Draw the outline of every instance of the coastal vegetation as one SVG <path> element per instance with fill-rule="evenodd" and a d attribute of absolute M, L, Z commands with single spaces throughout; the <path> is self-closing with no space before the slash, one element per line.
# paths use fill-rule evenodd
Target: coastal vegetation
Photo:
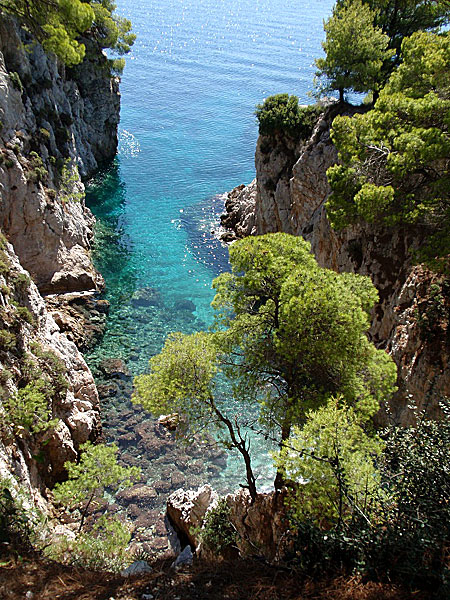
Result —
<path fill-rule="evenodd" d="M 23 27 L 29 31 L 34 40 L 41 42 L 45 50 L 54 53 L 68 66 L 74 66 L 82 61 L 86 53 L 86 44 L 81 40 L 84 36 L 93 40 L 97 46 L 103 49 L 109 49 L 120 55 L 127 54 L 135 40 L 135 36 L 131 31 L 131 24 L 129 20 L 115 14 L 116 4 L 111 0 L 0 0 L 0 11 L 13 15 L 18 18 Z M 122 63 L 111 61 L 112 68 L 118 69 Z"/>
<path fill-rule="evenodd" d="M 240 407 L 244 403 L 254 407 L 256 422 L 266 435 L 275 437 L 283 448 L 291 434 L 292 425 L 304 425 L 307 413 L 342 395 L 341 403 L 353 406 L 356 413 L 370 417 L 378 410 L 380 401 L 388 399 L 394 390 L 396 371 L 394 363 L 384 351 L 375 349 L 365 335 L 369 325 L 369 313 L 377 298 L 377 292 L 368 278 L 348 273 L 340 274 L 319 267 L 310 252 L 310 245 L 299 237 L 279 233 L 243 239 L 235 243 L 229 250 L 232 272 L 222 274 L 212 282 L 216 293 L 212 306 L 216 310 L 214 330 L 190 335 L 174 334 L 169 337 L 161 353 L 150 360 L 151 373 L 137 376 L 134 400 L 155 414 L 178 412 L 184 416 L 186 429 L 194 432 L 215 427 L 223 444 L 237 449 L 245 461 L 247 485 L 254 500 L 257 492 L 251 464 L 250 445 Z M 219 374 L 227 380 L 237 408 L 230 415 L 219 381 Z M 281 487 L 283 479 L 280 471 L 274 485 Z"/>
<path fill-rule="evenodd" d="M 392 74 L 371 111 L 350 118 L 341 115 L 333 121 L 332 137 L 339 153 L 339 163 L 329 169 L 327 173 L 332 190 L 326 209 L 334 227 L 341 228 L 359 219 L 372 223 L 384 223 L 392 225 L 420 226 L 429 238 L 418 256 L 439 270 L 448 271 L 448 255 L 450 251 L 449 210 L 449 177 L 450 155 L 449 123 L 450 107 L 449 93 L 450 49 L 450 37 L 448 33 L 417 32 L 402 42 L 402 63 Z"/>
<path fill-rule="evenodd" d="M 253 502 L 259 493 L 253 467 L 253 436 L 274 440 L 275 489 L 287 488 L 286 505 L 294 540 L 287 566 L 304 573 L 354 572 L 381 580 L 400 580 L 411 586 L 426 586 L 442 598 L 448 593 L 450 577 L 448 568 L 450 415 L 446 399 L 442 399 L 443 422 L 436 423 L 417 413 L 414 427 L 375 429 L 374 418 L 380 407 L 386 405 L 396 388 L 396 366 L 385 350 L 376 347 L 368 333 L 378 294 L 368 277 L 322 269 L 312 256 L 310 245 L 300 238 L 281 233 L 244 239 L 230 246 L 231 272 L 219 275 L 213 282 L 215 319 L 212 329 L 189 335 L 170 333 L 162 351 L 150 360 L 150 372 L 136 377 L 134 401 L 155 415 L 178 412 L 178 434 L 189 440 L 214 433 L 224 448 L 237 450 L 243 459 L 246 484 Z M 317 59 L 322 92 L 338 92 L 342 102 L 347 91 L 369 93 L 364 114 L 334 118 L 332 137 L 339 151 L 339 164 L 327 171 L 332 191 L 326 210 L 335 229 L 362 221 L 375 225 L 420 227 L 428 238 L 417 257 L 425 257 L 432 267 L 445 272 L 450 248 L 448 183 L 449 151 L 449 35 L 433 30 L 446 22 L 448 3 L 342 0 L 326 25 L 325 59 Z M 94 504 L 106 506 L 105 494 L 138 480 L 139 470 L 118 465 L 116 445 L 81 445 L 78 462 L 65 462 L 67 480 L 53 486 L 52 496 L 79 531 L 45 547 L 29 531 L 41 517 L 29 509 L 30 500 L 9 480 L 0 480 L 0 541 L 20 547 L 19 539 L 44 550 L 46 556 L 78 566 L 116 571 L 130 559 L 128 527 L 108 512 L 95 522 L 90 516 Z M 20 298 L 31 284 L 27 275 L 12 272 L 6 252 L 1 251 L 0 273 L 3 277 L 0 340 L 0 358 L 10 358 L 22 375 L 16 393 L 5 389 L 13 374 L 1 371 L 2 408 L 5 419 L 1 435 L 37 442 L 36 462 L 45 459 L 46 436 L 59 426 L 52 412 L 53 401 L 63 401 L 68 386 L 62 361 L 35 342 L 26 352 L 20 342 L 20 327 L 33 331 L 35 318 Z M 0 8 L 20 18 L 31 33 L 70 67 L 80 62 L 86 54 L 85 35 L 101 47 L 127 53 L 133 40 L 128 21 L 112 16 L 115 6 L 111 1 L 0 0 Z M 322 107 L 299 107 L 298 97 L 280 94 L 267 99 L 255 109 L 262 135 L 308 139 Z M 200 539 L 218 554 L 234 544 L 237 536 L 226 501 L 221 500 L 207 515 Z M 446 319 L 448 285 L 438 280 L 416 318 L 425 340 Z M 71 160 L 61 163 L 59 198 L 79 200 L 77 167 Z M 30 181 L 45 182 L 49 174 L 38 154 L 30 152 Z M 49 138 L 49 130 L 40 128 L 41 137 Z"/>

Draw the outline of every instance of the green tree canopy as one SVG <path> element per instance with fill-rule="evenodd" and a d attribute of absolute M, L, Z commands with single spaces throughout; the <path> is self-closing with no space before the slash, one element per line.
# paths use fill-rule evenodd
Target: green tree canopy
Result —
<path fill-rule="evenodd" d="M 382 90 L 373 110 L 353 117 L 338 117 L 333 121 L 332 138 L 339 152 L 339 164 L 330 168 L 327 173 L 332 190 L 327 206 L 329 217 L 334 227 L 341 228 L 361 218 L 369 222 L 404 223 L 419 226 L 429 237 L 423 254 L 435 266 L 445 267 L 445 257 L 450 253 L 450 212 L 449 195 L 450 139 L 449 135 L 450 113 L 450 35 L 418 32 L 404 40 L 402 47 L 403 62 L 391 76 L 387 85 Z"/>
<path fill-rule="evenodd" d="M 70 508 L 76 507 L 82 509 L 79 531 L 82 528 L 87 511 L 97 493 L 103 494 L 105 487 L 117 489 L 130 486 L 133 479 L 138 479 L 141 471 L 136 467 L 121 467 L 117 462 L 118 446 L 102 444 L 95 445 L 87 442 L 80 447 L 82 453 L 79 463 L 68 462 L 64 465 L 68 473 L 68 480 L 55 485 L 53 492 L 55 501 Z"/>
<path fill-rule="evenodd" d="M 450 15 L 450 3 L 446 0 L 363 0 L 375 13 L 375 25 L 381 28 L 384 33 L 389 37 L 389 47 L 396 51 L 395 61 L 397 65 L 401 54 L 401 46 L 403 39 L 410 36 L 417 31 L 435 30 L 448 23 Z M 338 4 L 344 1 L 338 0 Z"/>
<path fill-rule="evenodd" d="M 356 92 L 378 91 L 380 85 L 382 65 L 393 56 L 394 51 L 388 48 L 389 44 L 389 37 L 375 23 L 375 12 L 365 3 L 361 0 L 345 0 L 336 5 L 331 16 L 324 24 L 326 39 L 322 46 L 326 54 L 325 58 L 316 59 L 315 63 L 318 69 L 316 76 L 325 82 L 318 85 L 319 92 L 339 91 L 340 101 L 344 101 L 344 90 L 352 90 Z"/>
<path fill-rule="evenodd" d="M 353 409 L 336 399 L 331 398 L 326 405 L 307 414 L 305 426 L 301 428 L 294 426 L 289 442 L 276 458 L 276 462 L 286 475 L 287 479 L 299 483 L 292 492 L 289 501 L 295 519 L 312 522 L 324 529 L 328 529 L 332 526 L 340 526 L 354 517 L 355 513 L 369 519 L 372 511 L 377 508 L 375 500 L 380 494 L 381 475 L 375 464 L 381 457 L 384 445 L 381 439 L 376 435 L 367 434 L 370 415 Z"/>
<path fill-rule="evenodd" d="M 128 20 L 114 14 L 117 5 L 111 0 L 0 0 L 0 10 L 18 17 L 22 25 L 27 28 L 36 39 L 41 42 L 46 50 L 53 52 L 64 62 L 70 66 L 80 63 L 85 55 L 85 46 L 79 38 L 84 35 L 90 36 L 98 42 L 102 48 L 110 48 L 120 54 L 128 52 L 136 37 L 131 32 L 131 24 Z"/>
<path fill-rule="evenodd" d="M 188 422 L 218 423 L 228 436 L 228 442 L 236 447 L 236 442 L 247 444 L 236 415 L 227 417 L 228 423 L 221 417 L 227 414 L 226 404 L 217 392 L 217 374 L 221 373 L 230 382 L 236 403 L 246 402 L 258 408 L 260 420 L 267 432 L 274 433 L 282 442 L 288 439 L 293 424 L 303 425 L 306 411 L 318 408 L 334 395 L 342 393 L 355 410 L 373 413 L 378 409 L 378 402 L 392 393 L 396 376 L 395 365 L 386 353 L 375 349 L 365 336 L 369 326 L 369 312 L 377 298 L 377 292 L 368 278 L 348 273 L 341 275 L 319 267 L 310 252 L 310 244 L 297 237 L 278 233 L 238 240 L 230 248 L 231 273 L 224 273 L 214 280 L 216 323 L 213 331 L 189 336 L 178 334 L 168 339 L 162 353 L 150 361 L 151 373 L 136 378 L 136 400 L 152 411 L 159 413 L 175 410 L 188 415 Z M 230 426 L 235 428 L 235 441 Z"/>

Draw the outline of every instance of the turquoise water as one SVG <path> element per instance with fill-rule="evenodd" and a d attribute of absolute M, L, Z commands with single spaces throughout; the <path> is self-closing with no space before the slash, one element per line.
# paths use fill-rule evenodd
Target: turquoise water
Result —
<path fill-rule="evenodd" d="M 101 343 L 88 358 L 94 371 L 104 357 L 122 357 L 134 375 L 143 372 L 151 355 L 159 351 L 168 332 L 176 330 L 191 332 L 207 327 L 211 323 L 212 278 L 228 267 L 226 250 L 214 237 L 223 203 L 220 195 L 241 183 L 249 183 L 254 176 L 254 154 L 258 128 L 253 113 L 256 104 L 271 94 L 285 92 L 297 94 L 303 104 L 310 102 L 306 92 L 312 89 L 314 57 L 321 56 L 322 22 L 331 11 L 333 0 L 118 0 L 118 12 L 131 19 L 137 40 L 128 59 L 121 86 L 122 100 L 119 154 L 114 164 L 90 183 L 86 200 L 98 219 L 95 248 L 96 264 L 106 280 L 106 297 L 112 304 L 107 332 Z M 156 302 L 146 307 L 133 305 L 133 293 L 142 288 L 150 288 Z M 263 451 L 258 457 L 259 472 L 265 472 L 266 459 Z"/>

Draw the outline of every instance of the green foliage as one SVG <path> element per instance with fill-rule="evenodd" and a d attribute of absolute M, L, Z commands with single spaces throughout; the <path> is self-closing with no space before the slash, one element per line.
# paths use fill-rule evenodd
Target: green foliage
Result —
<path fill-rule="evenodd" d="M 225 498 L 221 498 L 216 505 L 206 513 L 205 519 L 200 532 L 200 538 L 203 545 L 219 555 L 235 544 L 238 535 L 236 530 L 230 520 L 230 509 Z"/>
<path fill-rule="evenodd" d="M 410 36 L 417 31 L 434 30 L 449 23 L 450 8 L 449 3 L 445 0 L 363 0 L 375 13 L 375 25 L 381 28 L 389 38 L 389 47 L 395 49 L 396 55 L 393 65 L 398 65 L 401 53 L 401 47 L 403 39 Z"/>
<path fill-rule="evenodd" d="M 433 342 L 443 334 L 450 335 L 450 282 L 448 278 L 442 281 L 433 283 L 430 287 L 427 299 L 419 304 L 416 314 L 417 324 L 421 334 L 422 339 Z"/>
<path fill-rule="evenodd" d="M 377 507 L 375 503 L 380 487 L 380 474 L 374 463 L 380 458 L 384 445 L 379 437 L 368 434 L 366 430 L 373 411 L 365 413 L 357 411 L 334 399 L 330 399 L 327 405 L 307 414 L 305 425 L 301 428 L 295 426 L 289 440 L 276 459 L 277 464 L 283 471 L 288 480 L 299 482 L 295 487 L 289 502 L 295 519 L 299 521 L 308 521 L 322 528 L 328 529 L 352 520 L 362 514 L 368 518 Z"/>
<path fill-rule="evenodd" d="M 0 543 L 8 545 L 8 550 L 17 553 L 27 552 L 31 551 L 38 542 L 44 525 L 44 518 L 41 512 L 34 506 L 32 501 L 28 495 L 9 478 L 0 478 Z"/>
<path fill-rule="evenodd" d="M 238 397 L 260 402 L 262 419 L 270 429 L 281 430 L 283 438 L 288 436 L 291 423 L 301 423 L 307 410 L 317 408 L 331 396 L 342 393 L 348 402 L 375 405 L 392 392 L 395 379 L 395 366 L 383 351 L 377 351 L 364 335 L 369 326 L 369 312 L 377 298 L 377 292 L 368 278 L 351 274 L 342 275 L 319 267 L 310 252 L 310 245 L 301 239 L 285 234 L 270 234 L 237 241 L 230 249 L 231 273 L 222 274 L 212 283 L 217 292 L 213 305 L 217 312 L 217 324 L 225 329 L 220 335 L 221 349 L 234 360 L 228 361 L 224 371 L 237 388 Z"/>
<path fill-rule="evenodd" d="M 21 306 L 14 302 L 10 302 L 15 306 L 16 313 L 16 317 L 22 322 L 25 322 L 30 325 L 34 325 L 35 322 L 32 314 L 28 308 L 24 306 Z"/>
<path fill-rule="evenodd" d="M 11 350 L 15 348 L 17 342 L 16 337 L 14 333 L 4 329 L 0 329 L 0 347 L 5 350 Z"/>
<path fill-rule="evenodd" d="M 293 560 L 309 573 L 338 569 L 356 570 L 369 577 L 401 582 L 414 588 L 425 587 L 433 591 L 430 598 L 447 598 L 450 590 L 450 576 L 448 565 L 450 475 L 450 414 L 447 400 L 443 405 L 444 419 L 438 422 L 419 419 L 416 427 L 388 427 L 381 435 L 383 442 L 378 438 L 368 438 L 361 430 L 354 438 L 353 426 L 343 432 L 337 427 L 337 434 L 326 424 L 330 436 L 338 442 L 340 449 L 348 447 L 350 462 L 359 461 L 361 450 L 367 450 L 366 457 L 369 462 L 367 473 L 373 471 L 368 490 L 362 494 L 363 504 L 357 504 L 353 495 L 347 511 L 352 517 L 337 521 L 321 519 L 323 506 L 311 493 L 308 505 L 312 511 L 304 510 L 301 504 L 309 495 L 307 490 L 305 499 L 300 489 L 292 505 L 292 526 L 296 533 Z M 330 448 L 329 437 L 319 428 L 308 447 L 307 439 L 300 447 L 304 458 L 293 450 L 287 464 L 293 463 L 301 477 L 304 472 L 301 464 L 304 460 L 307 466 L 313 459 L 320 465 L 319 457 L 317 440 L 326 442 L 326 448 Z M 339 496 L 336 481 L 330 489 L 329 465 L 326 460 L 322 471 L 318 465 L 310 480 L 301 487 L 306 488 L 313 482 L 319 497 L 325 498 L 327 490 L 332 492 L 330 498 L 334 503 Z M 348 482 L 355 478 L 350 469 Z M 373 453 L 369 450 L 372 443 L 376 444 Z M 351 440 L 355 442 L 352 451 Z M 325 485 L 321 487 L 322 478 Z"/>
<path fill-rule="evenodd" d="M 9 72 L 9 77 L 12 83 L 14 88 L 20 92 L 22 94 L 24 90 L 24 88 L 22 82 L 18 73 L 16 72 Z"/>
<path fill-rule="evenodd" d="M 140 479 L 140 470 L 135 467 L 124 468 L 117 464 L 117 446 L 101 444 L 94 446 L 90 441 L 80 446 L 82 453 L 79 463 L 68 462 L 64 465 L 68 473 L 68 481 L 56 484 L 54 491 L 54 497 L 55 501 L 69 508 L 80 508 L 82 512 L 80 523 L 80 531 L 81 531 L 88 508 L 96 495 L 102 494 L 105 488 L 114 489 L 130 486 L 133 480 Z"/>
<path fill-rule="evenodd" d="M 299 106 L 297 97 L 293 95 L 283 94 L 278 94 L 266 98 L 262 104 L 257 105 L 255 112 L 259 125 L 259 133 L 262 135 L 273 135 L 277 133 L 283 133 L 295 138 L 308 139 L 312 133 L 313 128 L 322 109 L 317 105 L 302 107 Z"/>
<path fill-rule="evenodd" d="M 117 5 L 110 0 L 53 0 L 49 1 L 35 0 L 1 0 L 0 9 L 12 14 L 19 18 L 24 26 L 28 28 L 37 40 L 41 42 L 45 50 L 53 52 L 65 63 L 70 66 L 80 63 L 84 58 L 86 50 L 84 43 L 79 38 L 84 35 L 91 36 L 103 48 L 109 48 L 120 54 L 127 53 L 134 41 L 135 37 L 131 32 L 131 24 L 128 20 L 114 14 Z"/>
<path fill-rule="evenodd" d="M 42 127 L 40 127 L 39 130 L 40 133 L 45 140 L 49 140 L 50 138 L 50 133 L 46 128 Z"/>
<path fill-rule="evenodd" d="M 59 178 L 59 197 L 63 203 L 70 201 L 78 202 L 84 200 L 84 193 L 80 187 L 80 178 L 77 165 L 70 159 L 67 159 L 64 163 L 61 170 Z"/>
<path fill-rule="evenodd" d="M 4 276 L 8 275 L 11 269 L 10 265 L 6 258 L 5 257 L 0 255 L 0 275 Z"/>
<path fill-rule="evenodd" d="M 213 304 L 216 314 L 214 331 L 192 335 L 172 334 L 168 339 L 162 353 L 150 360 L 150 374 L 138 376 L 135 380 L 136 391 L 134 400 L 156 414 L 179 412 L 186 416 L 186 428 L 216 427 L 222 435 L 222 444 L 237 447 L 243 455 L 249 476 L 248 442 L 241 433 L 239 417 L 228 415 L 217 387 L 220 375 L 230 381 L 236 403 L 246 402 L 256 408 L 263 427 L 285 441 L 289 437 L 291 424 L 304 424 L 306 412 L 326 403 L 331 396 L 340 394 L 362 414 L 376 412 L 380 401 L 386 399 L 393 392 L 396 375 L 395 364 L 385 352 L 376 350 L 365 335 L 369 325 L 369 313 L 377 298 L 377 292 L 368 278 L 348 273 L 341 275 L 319 267 L 310 252 L 310 245 L 300 238 L 279 233 L 239 240 L 229 249 L 232 272 L 220 275 L 213 283 L 216 294 Z"/>
<path fill-rule="evenodd" d="M 79 532 L 74 539 L 63 537 L 45 549 L 45 554 L 48 558 L 74 566 L 99 571 L 118 572 L 131 562 L 131 554 L 127 549 L 131 536 L 127 526 L 114 517 L 103 515 L 95 524 L 89 532 Z"/>
<path fill-rule="evenodd" d="M 384 433 L 386 448 L 382 465 L 383 479 L 393 494 L 394 502 L 388 507 L 385 525 L 379 532 L 379 545 L 373 549 L 371 557 L 373 564 L 386 569 L 386 574 L 400 577 L 414 585 L 426 583 L 447 588 L 447 594 L 450 590 L 450 572 L 448 562 L 448 545 L 450 538 L 450 409 L 448 400 L 441 405 L 445 416 L 439 422 L 419 418 L 419 424 L 414 427 L 391 427 Z"/>
<path fill-rule="evenodd" d="M 337 117 L 333 122 L 332 138 L 338 150 L 340 163 L 327 171 L 332 192 L 326 207 L 333 226 L 338 229 L 361 218 L 371 223 L 382 222 L 391 225 L 402 223 L 419 226 L 429 239 L 418 258 L 426 259 L 432 267 L 446 269 L 445 258 L 450 252 L 449 172 L 450 156 L 450 140 L 449 135 L 450 109 L 448 72 L 450 68 L 450 37 L 448 33 L 438 35 L 420 31 L 402 42 L 403 62 L 382 90 L 373 110 L 353 117 Z"/>
<path fill-rule="evenodd" d="M 11 428 L 16 436 L 22 437 L 28 434 L 35 434 L 43 432 L 53 428 L 57 425 L 59 419 L 52 419 L 52 410 L 47 397 L 45 381 L 38 380 L 30 383 L 7 398 L 2 399 L 2 404 L 6 414 L 4 423 Z"/>
<path fill-rule="evenodd" d="M 23 273 L 18 273 L 14 278 L 14 286 L 18 291 L 23 292 L 27 290 L 30 286 L 31 281 L 29 276 L 27 274 Z"/>
<path fill-rule="evenodd" d="M 135 400 L 142 404 L 145 409 L 155 415 L 160 415 L 166 413 L 181 412 L 188 418 L 191 428 L 195 429 L 194 423 L 204 418 L 213 419 L 213 409 L 209 402 L 214 390 L 214 378 L 218 370 L 217 359 L 218 350 L 214 343 L 214 339 L 210 334 L 202 332 L 191 335 L 186 335 L 179 333 L 173 333 L 169 335 L 161 353 L 150 359 L 150 374 L 139 375 L 135 380 Z"/>
<path fill-rule="evenodd" d="M 378 91 L 383 64 L 393 56 L 394 51 L 389 49 L 389 37 L 378 27 L 374 25 L 375 13 L 368 5 L 361 0 L 345 0 L 336 4 L 331 17 L 323 24 L 327 40 L 321 44 L 326 54 L 325 58 L 316 59 L 315 63 L 318 69 L 316 74 L 318 78 L 324 78 L 326 83 L 318 84 L 319 94 L 335 90 L 339 91 L 341 102 L 344 98 L 344 90 L 351 90 L 358 92 Z"/>
<path fill-rule="evenodd" d="M 39 182 L 44 182 L 48 176 L 48 172 L 44 165 L 42 158 L 33 150 L 29 155 L 29 160 L 27 176 L 28 180 L 36 183 Z"/>

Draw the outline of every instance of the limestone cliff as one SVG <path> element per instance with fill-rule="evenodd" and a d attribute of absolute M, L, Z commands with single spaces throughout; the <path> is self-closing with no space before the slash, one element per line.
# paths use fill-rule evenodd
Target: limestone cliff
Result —
<path fill-rule="evenodd" d="M 413 265 L 412 254 L 421 241 L 421 230 L 401 228 L 387 229 L 361 223 L 338 233 L 332 229 L 327 218 L 325 204 L 330 191 L 326 175 L 326 169 L 337 161 L 337 152 L 330 138 L 330 126 L 337 111 L 337 106 L 331 106 L 321 115 L 309 139 L 293 140 L 278 133 L 274 136 L 260 136 L 255 154 L 256 180 L 246 187 L 241 186 L 230 192 L 226 201 L 227 214 L 222 219 L 223 225 L 232 229 L 226 233 L 226 239 L 281 231 L 302 236 L 309 241 L 320 265 L 339 271 L 351 271 L 370 276 L 380 295 L 380 301 L 374 310 L 370 334 L 376 345 L 389 351 L 399 368 L 399 389 L 391 405 L 394 419 L 405 424 L 413 421 L 413 415 L 408 407 L 412 399 L 432 417 L 438 414 L 438 402 L 441 397 L 450 394 L 450 371 L 449 366 L 450 346 L 449 325 L 450 301 L 446 282 L 423 267 Z M 347 115 L 357 109 L 348 106 Z"/>
<path fill-rule="evenodd" d="M 11 19 L 2 19 L 0 25 L 0 227 L 13 245 L 23 267 L 28 270 L 41 291 L 47 292 L 76 291 L 97 288 L 101 280 L 92 265 L 89 252 L 92 235 L 93 217 L 81 198 L 84 189 L 80 179 L 90 176 L 101 163 L 114 157 L 117 146 L 117 126 L 119 118 L 119 97 L 117 80 L 110 77 L 104 55 L 88 47 L 88 58 L 79 66 L 69 71 L 54 57 L 47 55 L 39 44 L 35 43 Z"/>
<path fill-rule="evenodd" d="M 13 475 L 35 496 L 45 495 L 45 488 L 64 476 L 64 461 L 76 459 L 80 444 L 88 440 L 95 440 L 100 434 L 99 400 L 93 377 L 73 339 L 80 348 L 86 340 L 81 339 L 83 324 L 76 309 L 86 293 L 102 319 L 107 309 L 103 300 L 98 302 L 91 296 L 102 284 L 102 279 L 93 266 L 90 253 L 94 219 L 84 203 L 84 180 L 116 153 L 120 98 L 117 79 L 110 76 L 105 55 L 86 40 L 87 55 L 82 64 L 69 70 L 54 56 L 50 56 L 12 19 L 0 17 L 0 376 L 0 476 Z M 28 389 L 30 398 L 45 399 L 54 426 L 41 431 L 30 430 L 25 413 L 17 415 L 15 408 Z M 41 294 L 53 294 L 45 303 Z"/>

